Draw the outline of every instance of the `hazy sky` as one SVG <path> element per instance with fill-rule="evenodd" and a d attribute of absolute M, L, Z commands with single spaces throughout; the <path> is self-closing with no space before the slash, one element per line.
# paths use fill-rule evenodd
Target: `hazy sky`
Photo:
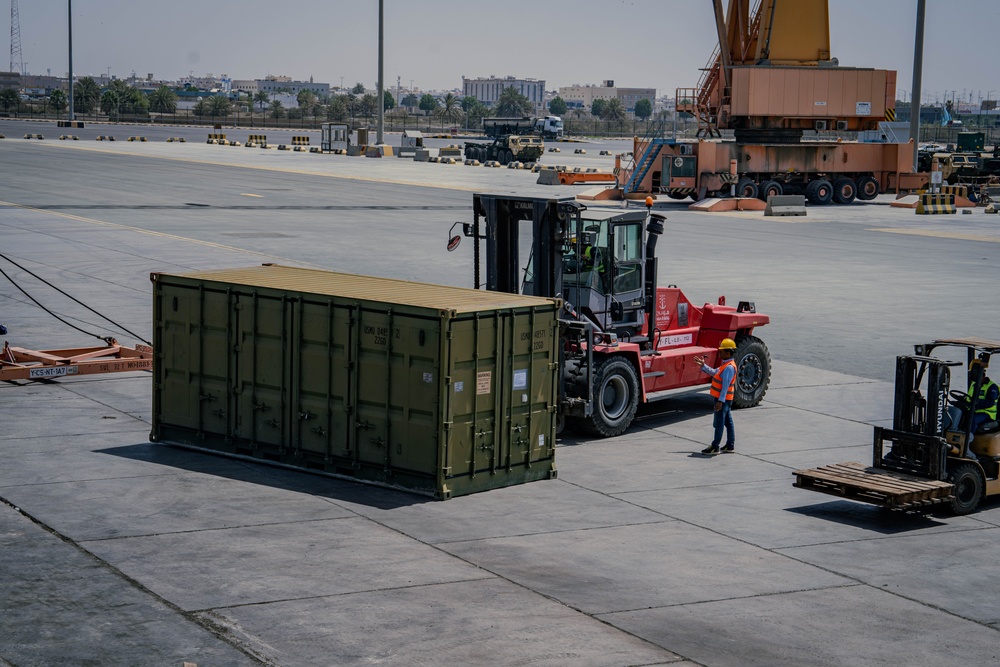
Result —
<path fill-rule="evenodd" d="M 398 81 L 425 90 L 460 88 L 462 77 L 512 76 L 545 80 L 547 89 L 613 79 L 618 86 L 655 87 L 660 94 L 695 85 L 716 44 L 711 0 L 489 0 L 385 0 L 385 86 L 393 89 Z M 176 79 L 186 75 L 224 74 L 244 80 L 272 74 L 339 85 L 360 82 L 374 88 L 377 77 L 377 0 L 311 2 L 303 0 L 77 0 L 73 4 L 74 72 L 78 75 L 110 73 L 119 76 L 154 74 L 155 78 Z M 1000 24 L 1000 0 L 928 0 L 923 89 L 925 101 L 955 94 L 961 99 L 1000 98 L 997 33 Z M 830 0 L 832 54 L 844 65 L 896 69 L 900 92 L 911 88 L 916 0 Z M 67 68 L 67 0 L 19 0 L 22 55 L 29 73 L 66 76 Z M 0 23 L 4 39 L 3 69 L 9 64 L 9 20 Z M 0 15 L 9 17 L 9 0 L 3 0 Z"/>

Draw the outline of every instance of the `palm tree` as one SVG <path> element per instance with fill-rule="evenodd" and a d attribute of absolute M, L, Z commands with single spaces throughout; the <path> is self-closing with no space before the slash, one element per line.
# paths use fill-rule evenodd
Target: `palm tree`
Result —
<path fill-rule="evenodd" d="M 261 112 L 267 106 L 270 100 L 269 94 L 265 91 L 257 91 L 253 96 L 253 102 L 259 105 Z"/>
<path fill-rule="evenodd" d="M 227 97 L 223 95 L 215 95 L 208 99 L 208 110 L 213 117 L 220 117 L 225 118 L 232 112 L 232 101 Z"/>
<path fill-rule="evenodd" d="M 10 109 L 18 104 L 19 99 L 17 90 L 11 88 L 0 90 L 0 107 L 5 111 L 9 111 Z"/>
<path fill-rule="evenodd" d="M 600 115 L 601 119 L 610 122 L 620 124 L 624 123 L 627 118 L 627 111 L 622 101 L 618 97 L 606 100 Z"/>
<path fill-rule="evenodd" d="M 101 96 L 100 88 L 92 77 L 87 76 L 80 79 L 74 86 L 74 110 L 84 114 L 93 112 Z"/>
<path fill-rule="evenodd" d="M 177 96 L 172 89 L 162 84 L 161 86 L 149 94 L 149 103 L 151 111 L 159 113 L 175 113 L 177 106 Z"/>
<path fill-rule="evenodd" d="M 348 100 L 346 96 L 335 96 L 330 102 L 327 108 L 327 119 L 331 121 L 343 121 L 348 118 L 350 111 L 348 105 Z"/>
<path fill-rule="evenodd" d="M 280 100 L 274 100 L 270 105 L 269 109 L 272 117 L 276 119 L 284 117 L 285 111 L 283 106 Z"/>
<path fill-rule="evenodd" d="M 495 108 L 497 117 L 519 116 L 530 114 L 534 107 L 528 98 L 521 94 L 513 87 L 507 87 L 501 92 Z"/>
<path fill-rule="evenodd" d="M 376 95 L 366 94 L 360 99 L 360 111 L 365 117 L 370 119 L 373 116 L 378 112 L 378 100 Z"/>
<path fill-rule="evenodd" d="M 60 113 L 67 107 L 67 96 L 65 92 L 59 89 L 52 91 L 49 96 L 49 103 L 56 113 Z"/>
<path fill-rule="evenodd" d="M 297 95 L 297 100 L 299 108 L 301 108 L 304 114 L 312 110 L 312 109 L 317 103 L 316 95 L 311 90 L 301 90 Z"/>
<path fill-rule="evenodd" d="M 442 100 L 442 105 L 434 112 L 449 122 L 461 115 L 460 99 L 452 93 L 448 93 Z"/>

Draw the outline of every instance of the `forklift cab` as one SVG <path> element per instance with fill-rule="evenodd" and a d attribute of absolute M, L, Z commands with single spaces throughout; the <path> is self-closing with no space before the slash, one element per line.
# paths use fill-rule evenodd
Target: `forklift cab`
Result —
<path fill-rule="evenodd" d="M 642 334 L 648 305 L 645 295 L 653 259 L 645 241 L 646 212 L 637 211 L 621 213 L 593 211 L 571 198 L 545 199 L 509 196 L 474 195 L 475 222 L 465 235 L 486 239 L 486 289 L 538 296 L 562 298 L 568 311 L 593 324 L 597 331 L 612 333 L 622 338 L 634 340 Z M 476 288 L 481 287 L 478 251 L 475 258 Z M 521 226 L 530 226 L 530 243 L 521 239 Z M 481 230 L 481 219 L 485 221 L 485 230 Z"/>

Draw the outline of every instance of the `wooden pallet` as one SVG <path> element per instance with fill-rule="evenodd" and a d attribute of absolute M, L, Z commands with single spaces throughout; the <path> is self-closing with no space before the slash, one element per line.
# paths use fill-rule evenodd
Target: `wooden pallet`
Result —
<path fill-rule="evenodd" d="M 953 485 L 947 481 L 928 480 L 865 466 L 853 461 L 793 472 L 796 478 L 794 486 L 858 501 L 880 505 L 895 509 L 910 509 L 950 501 L 953 497 Z"/>

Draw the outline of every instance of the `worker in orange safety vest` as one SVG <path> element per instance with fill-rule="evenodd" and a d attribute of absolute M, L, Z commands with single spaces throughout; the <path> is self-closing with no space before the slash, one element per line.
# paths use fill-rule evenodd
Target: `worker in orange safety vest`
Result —
<path fill-rule="evenodd" d="M 701 371 L 713 376 L 710 393 L 714 400 L 714 437 L 711 445 L 700 452 L 705 455 L 713 456 L 721 452 L 732 453 L 735 448 L 735 434 L 731 411 L 735 390 L 737 366 L 734 357 L 736 345 L 732 339 L 724 338 L 718 347 L 721 363 L 718 368 L 708 367 L 704 356 L 694 356 L 695 363 L 701 364 Z M 726 444 L 719 450 L 724 429 L 726 434 Z"/>

